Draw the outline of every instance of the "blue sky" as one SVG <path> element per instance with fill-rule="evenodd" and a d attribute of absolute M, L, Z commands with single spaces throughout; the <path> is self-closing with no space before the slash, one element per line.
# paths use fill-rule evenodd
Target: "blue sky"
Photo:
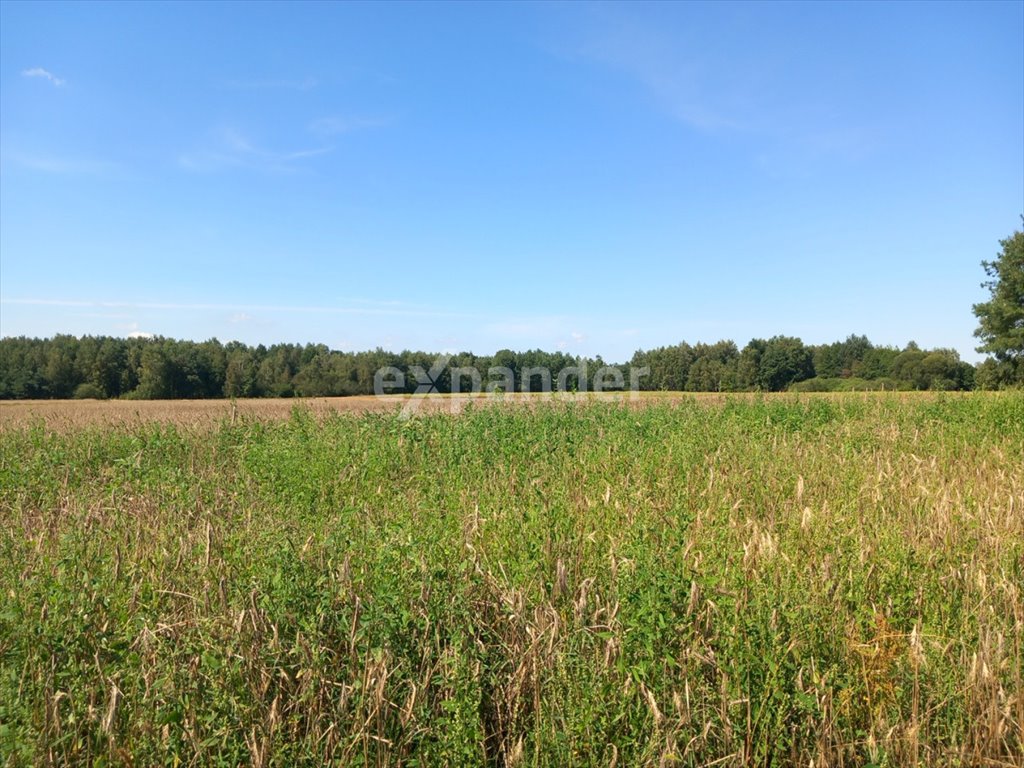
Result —
<path fill-rule="evenodd" d="M 178 338 L 323 343 L 338 349 L 494 350 L 540 348 L 625 360 L 639 347 L 789 334 L 817 344 L 862 332 L 879 344 L 949 346 L 975 361 L 971 304 L 984 298 L 980 260 L 992 258 L 1024 213 L 1024 2 L 997 3 L 353 4 L 1 3 L 0 14 L 0 335 L 155 333 Z"/>

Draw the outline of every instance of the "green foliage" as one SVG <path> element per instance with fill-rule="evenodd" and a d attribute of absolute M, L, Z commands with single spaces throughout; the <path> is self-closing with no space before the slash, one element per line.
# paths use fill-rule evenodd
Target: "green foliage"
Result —
<path fill-rule="evenodd" d="M 1019 389 L 1024 385 L 1018 378 L 1019 372 L 1019 366 L 1010 361 L 999 361 L 991 357 L 979 363 L 975 373 L 975 383 L 978 388 L 984 390 Z"/>
<path fill-rule="evenodd" d="M 814 376 L 813 352 L 804 346 L 799 338 L 776 336 L 761 344 L 760 360 L 754 382 L 760 389 L 767 391 L 782 391 L 792 384 Z"/>
<path fill-rule="evenodd" d="M 100 387 L 93 383 L 89 382 L 84 382 L 76 387 L 73 394 L 74 399 L 105 399 L 105 393 Z"/>
<path fill-rule="evenodd" d="M 315 416 L 298 407 L 284 423 L 237 420 L 206 432 L 146 424 L 56 433 L 42 425 L 0 431 L 0 751 L 6 764 L 265 765 L 808 765 L 1013 765 L 1022 753 L 1020 607 L 1024 542 L 1015 505 L 1024 497 L 1024 398 L 1016 393 L 911 395 L 737 396 L 636 409 L 600 403 L 487 408 L 404 420 L 393 414 Z"/>
<path fill-rule="evenodd" d="M 857 376 L 868 378 L 876 378 L 884 375 L 888 372 L 888 368 L 878 371 L 867 369 L 866 363 L 874 350 L 873 346 L 866 336 L 851 335 L 844 341 L 813 348 L 813 367 L 817 376 L 825 378 L 846 378 Z"/>
<path fill-rule="evenodd" d="M 994 261 L 983 261 L 982 265 L 989 279 L 981 285 L 990 291 L 990 300 L 974 305 L 973 310 L 979 321 L 979 326 L 975 333 L 982 341 L 977 351 L 991 353 L 1000 365 L 999 373 L 993 377 L 996 383 L 1024 384 L 1024 232 L 1015 231 L 1011 236 L 1000 242 L 1002 249 Z"/>
<path fill-rule="evenodd" d="M 714 392 L 734 390 L 736 382 L 736 367 L 739 354 L 734 343 L 730 341 L 723 341 L 713 345 L 699 344 L 693 348 L 694 361 L 689 369 L 685 388 L 690 391 Z"/>
<path fill-rule="evenodd" d="M 280 345 L 249 347 L 236 341 L 223 345 L 215 339 L 200 343 L 167 339 L 129 339 L 59 336 L 50 339 L 0 338 L 0 399 L 71 397 L 82 384 L 96 397 L 136 399 L 247 397 L 312 397 L 374 394 L 374 372 L 391 366 L 405 373 L 405 393 L 416 392 L 415 366 L 430 371 L 437 356 L 423 352 L 390 353 L 380 349 L 355 353 L 335 352 L 322 345 Z M 732 341 L 677 345 L 636 352 L 629 363 L 619 367 L 628 388 L 632 370 L 649 369 L 638 381 L 643 391 L 779 391 L 811 377 L 874 380 L 895 379 L 899 388 L 926 389 L 935 386 L 969 389 L 974 386 L 974 371 L 949 350 L 922 350 L 911 344 L 904 350 L 872 346 L 865 336 L 851 336 L 841 343 L 808 347 L 795 338 L 754 339 L 740 352 Z M 544 377 L 534 373 L 528 381 L 525 372 L 547 369 L 552 390 L 592 391 L 604 360 L 533 350 L 518 352 L 503 349 L 491 357 L 462 353 L 452 356 L 436 382 L 439 393 L 453 391 L 452 370 L 458 368 L 476 368 L 483 386 L 509 385 L 487 373 L 492 366 L 510 370 L 515 391 L 541 390 Z M 1014 370 L 1007 361 L 981 378 L 981 385 L 995 389 L 1013 382 Z M 467 391 L 469 379 L 459 380 L 459 391 Z M 560 382 L 559 371 L 571 370 Z"/>

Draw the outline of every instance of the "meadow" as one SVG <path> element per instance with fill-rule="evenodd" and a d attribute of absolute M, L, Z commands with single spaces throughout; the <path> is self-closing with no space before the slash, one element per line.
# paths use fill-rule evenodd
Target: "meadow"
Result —
<path fill-rule="evenodd" d="M 1024 397 L 1017 392 L 647 398 L 640 404 L 604 402 L 466 403 L 457 416 L 435 408 L 403 420 L 394 408 L 349 411 L 289 404 L 273 416 L 224 404 L 203 418 L 79 419 L 73 414 L 0 419 L 0 765 L 693 766 L 1021 766 L 1024 762 Z"/>

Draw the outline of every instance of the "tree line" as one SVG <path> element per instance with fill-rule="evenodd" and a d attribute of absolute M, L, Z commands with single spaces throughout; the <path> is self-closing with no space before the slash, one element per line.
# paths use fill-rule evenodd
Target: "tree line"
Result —
<path fill-rule="evenodd" d="M 374 393 L 374 373 L 387 366 L 405 372 L 405 392 L 416 390 L 415 366 L 427 372 L 438 357 L 432 353 L 405 351 L 396 354 L 382 349 L 360 352 L 341 352 L 319 344 L 285 344 L 249 346 L 238 342 L 203 341 L 60 335 L 46 339 L 19 337 L 0 338 L 0 398 L 124 398 L 143 399 L 342 396 Z M 917 390 L 960 390 L 998 387 L 1001 383 L 995 363 L 989 360 L 976 367 L 962 361 L 953 349 L 922 349 L 912 342 L 902 349 L 874 345 L 863 335 L 830 344 L 806 345 L 798 338 L 777 336 L 767 339 L 754 339 L 741 349 L 732 341 L 676 345 L 637 351 L 628 363 L 618 366 L 628 387 L 632 370 L 649 369 L 639 379 L 641 390 L 708 392 L 750 391 Z M 548 369 L 556 389 L 558 372 L 574 366 L 581 370 L 562 384 L 570 390 L 594 389 L 594 378 L 606 364 L 600 357 L 586 358 L 537 350 L 518 352 L 505 349 L 487 357 L 464 353 L 451 356 L 436 383 L 439 392 L 452 391 L 451 371 L 455 368 L 476 368 L 486 385 L 491 366 L 513 372 L 516 390 L 539 390 L 542 382 L 529 369 Z"/>
<path fill-rule="evenodd" d="M 691 345 L 686 343 L 635 353 L 630 364 L 650 367 L 651 375 L 645 382 L 646 388 L 682 391 L 786 391 L 899 390 L 971 390 L 979 383 L 975 366 L 963 362 L 955 350 L 942 348 L 925 351 L 912 341 L 903 349 L 874 345 L 864 336 L 851 335 L 845 340 L 823 345 L 805 345 L 799 338 L 783 336 L 752 340 L 740 351 L 732 341 Z M 980 383 L 984 386 L 990 383 L 983 375 Z"/>
<path fill-rule="evenodd" d="M 157 399 L 241 397 L 343 396 L 375 393 L 375 374 L 386 367 L 401 372 L 406 392 L 415 392 L 422 380 L 415 372 L 430 372 L 439 356 L 422 352 L 391 353 L 380 349 L 354 353 L 334 351 L 321 344 L 282 344 L 251 347 L 236 341 L 224 344 L 215 339 L 200 343 L 159 337 L 154 339 L 59 335 L 49 339 L 11 337 L 0 339 L 0 399 L 57 398 L 122 398 Z M 799 338 L 783 336 L 751 340 L 741 351 L 732 340 L 690 345 L 686 342 L 635 353 L 629 362 L 618 367 L 623 383 L 638 379 L 641 390 L 709 392 L 747 391 L 956 390 L 1024 387 L 1024 232 L 1016 230 L 1004 240 L 994 261 L 983 261 L 989 300 L 972 306 L 980 324 L 974 334 L 982 341 L 977 350 L 991 356 L 976 367 L 961 361 L 956 350 L 944 348 L 926 350 L 911 342 L 904 349 L 874 345 L 864 336 L 853 335 L 831 344 L 805 345 Z M 548 386 L 592 391 L 605 366 L 604 360 L 540 351 L 515 352 L 505 349 L 489 357 L 463 353 L 449 357 L 434 384 L 440 393 L 464 388 L 461 374 L 452 380 L 453 369 L 475 369 L 486 384 L 492 367 L 503 370 L 502 383 L 523 392 L 544 389 L 546 369 Z M 601 389 L 610 390 L 607 377 L 601 377 Z M 573 376 L 558 376 L 571 367 Z"/>

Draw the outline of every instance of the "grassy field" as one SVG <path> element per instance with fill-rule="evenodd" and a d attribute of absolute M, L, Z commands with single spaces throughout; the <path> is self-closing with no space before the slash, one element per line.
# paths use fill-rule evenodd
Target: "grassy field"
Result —
<path fill-rule="evenodd" d="M 407 396 L 361 396 L 310 398 L 273 398 L 177 400 L 0 400 L 0 428 L 41 424 L 51 429 L 64 430 L 90 426 L 134 426 L 156 422 L 191 428 L 217 427 L 225 420 L 249 419 L 276 420 L 289 419 L 297 406 L 318 419 L 340 413 L 396 413 L 415 400 L 407 414 L 446 413 L 459 414 L 470 404 L 482 407 L 497 404 L 513 404 L 622 402 L 646 405 L 654 402 L 671 403 L 681 400 L 722 403 L 726 397 L 734 399 L 753 398 L 753 394 L 680 393 L 672 392 L 546 393 L 504 393 L 498 396 L 481 393 L 419 395 L 414 398 Z"/>
<path fill-rule="evenodd" d="M 612 403 L 468 406 L 457 416 L 435 411 L 404 420 L 395 413 L 298 408 L 279 420 L 220 404 L 217 418 L 104 423 L 42 417 L 0 421 L 0 764 L 190 765 L 799 766 L 1020 766 L 1024 761 L 1024 395 L 967 395 L 685 398 L 630 407 Z"/>

